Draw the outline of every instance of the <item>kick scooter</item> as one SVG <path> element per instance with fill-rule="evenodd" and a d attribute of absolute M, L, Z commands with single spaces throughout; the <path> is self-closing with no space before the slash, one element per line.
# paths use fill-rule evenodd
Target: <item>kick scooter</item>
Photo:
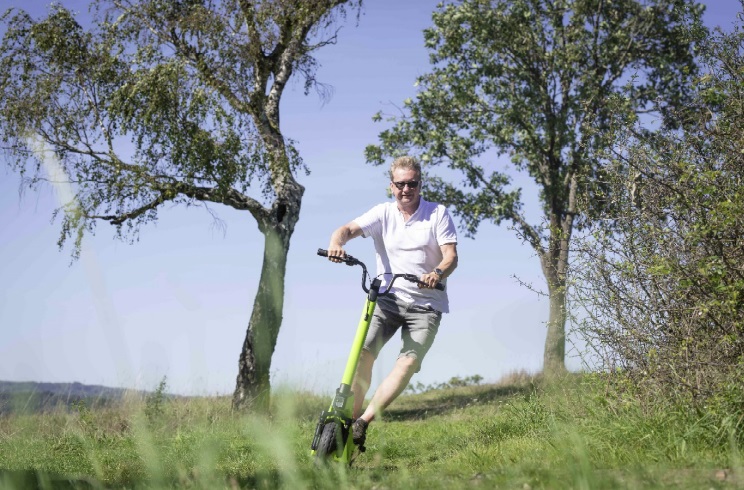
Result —
<path fill-rule="evenodd" d="M 393 284 L 396 279 L 401 278 L 419 284 L 423 284 L 415 274 L 392 274 L 392 278 L 384 291 L 380 291 L 382 281 L 379 275 L 373 279 L 369 276 L 365 264 L 352 256 L 347 255 L 339 260 L 350 266 L 359 265 L 362 269 L 362 289 L 367 293 L 367 297 L 340 385 L 335 394 L 328 409 L 321 412 L 315 431 L 311 446 L 311 453 L 315 458 L 316 463 L 322 464 L 332 460 L 351 465 L 354 446 L 351 435 L 352 415 L 354 403 L 354 394 L 351 389 L 358 362 L 374 311 L 378 297 L 389 295 Z M 318 249 L 318 256 L 328 257 L 327 250 Z M 438 283 L 435 289 L 444 290 L 444 284 Z M 367 277 L 371 278 L 371 284 L 367 287 Z M 360 445 L 359 451 L 364 453 L 365 447 Z"/>

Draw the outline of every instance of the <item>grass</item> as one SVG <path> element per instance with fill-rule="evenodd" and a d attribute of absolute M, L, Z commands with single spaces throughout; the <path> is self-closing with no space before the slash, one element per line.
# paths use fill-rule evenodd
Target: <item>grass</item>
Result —
<path fill-rule="evenodd" d="M 257 488 L 367 488 L 371 489 L 546 488 L 738 488 L 743 484 L 737 444 L 724 442 L 705 419 L 668 408 L 654 411 L 635 401 L 606 396 L 603 386 L 592 375 L 580 375 L 548 387 L 524 374 L 494 385 L 453 387 L 400 397 L 381 420 L 369 426 L 367 452 L 357 458 L 351 467 L 316 468 L 308 451 L 318 414 L 329 400 L 309 393 L 275 393 L 270 418 L 232 413 L 229 398 L 172 399 L 161 397 L 132 397 L 115 406 L 91 409 L 79 404 L 73 412 L 61 409 L 46 414 L 12 414 L 0 418 L 0 488 Z"/>

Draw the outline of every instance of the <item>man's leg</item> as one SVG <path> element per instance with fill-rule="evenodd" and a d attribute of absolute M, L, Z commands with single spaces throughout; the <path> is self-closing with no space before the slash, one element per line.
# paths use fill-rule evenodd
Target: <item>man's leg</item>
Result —
<path fill-rule="evenodd" d="M 398 358 L 394 367 L 390 374 L 386 377 L 377 389 L 367 408 L 360 418 L 369 423 L 373 420 L 378 413 L 388 407 L 407 386 L 410 380 L 418 368 L 418 359 L 407 356 L 403 356 Z"/>
<path fill-rule="evenodd" d="M 363 349 L 360 356 L 352 385 L 352 391 L 354 394 L 353 419 L 358 418 L 361 411 L 366 394 L 370 386 L 372 374 L 372 370 L 375 358 L 369 351 Z"/>
<path fill-rule="evenodd" d="M 423 310 L 407 316 L 407 326 L 403 328 L 402 333 L 403 344 L 401 352 L 392 371 L 379 386 L 365 411 L 360 418 L 368 423 L 372 421 L 378 413 L 388 407 L 403 391 L 408 385 L 412 376 L 418 371 L 421 362 L 431 346 L 438 330 L 441 319 L 441 312 L 430 310 Z"/>
<path fill-rule="evenodd" d="M 403 346 L 401 352 L 392 371 L 383 381 L 377 389 L 365 411 L 354 423 L 352 427 L 353 441 L 362 449 L 366 439 L 366 432 L 368 424 L 383 410 L 389 406 L 403 391 L 408 385 L 412 376 L 420 369 L 420 363 L 431 346 L 438 329 L 442 313 L 432 310 L 424 310 L 412 315 L 406 319 L 406 326 L 402 331 Z"/>

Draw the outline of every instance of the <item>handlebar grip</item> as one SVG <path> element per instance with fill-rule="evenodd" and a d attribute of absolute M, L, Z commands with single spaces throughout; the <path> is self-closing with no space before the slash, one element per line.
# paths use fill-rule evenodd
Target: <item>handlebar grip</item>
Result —
<path fill-rule="evenodd" d="M 340 261 L 350 266 L 357 265 L 364 265 L 358 260 L 350 255 L 347 254 L 343 257 L 335 257 Z M 328 257 L 328 251 L 324 249 L 317 249 L 317 255 L 324 257 Z"/>
<path fill-rule="evenodd" d="M 411 282 L 413 282 L 419 284 L 423 284 L 415 274 L 404 274 L 400 276 Z M 444 291 L 445 287 L 443 283 L 439 282 L 435 287 L 435 289 L 442 291 Z"/>

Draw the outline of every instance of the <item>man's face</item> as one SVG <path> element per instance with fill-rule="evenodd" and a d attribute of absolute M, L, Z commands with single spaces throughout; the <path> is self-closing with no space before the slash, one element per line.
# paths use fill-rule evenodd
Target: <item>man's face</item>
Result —
<path fill-rule="evenodd" d="M 393 180 L 390 185 L 393 194 L 397 201 L 404 205 L 415 203 L 419 198 L 421 185 L 420 176 L 415 170 L 409 169 L 397 169 L 393 171 Z M 411 186 L 415 184 L 415 188 Z M 411 184 L 409 185 L 402 185 L 404 184 Z"/>

